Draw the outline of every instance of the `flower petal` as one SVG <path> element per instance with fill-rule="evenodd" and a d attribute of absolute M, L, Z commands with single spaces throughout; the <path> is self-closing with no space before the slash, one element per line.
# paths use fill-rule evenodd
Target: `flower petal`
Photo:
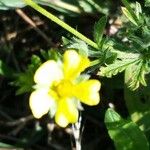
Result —
<path fill-rule="evenodd" d="M 80 55 L 74 50 L 69 50 L 65 52 L 64 55 L 63 60 L 64 58 L 64 74 L 66 79 L 70 79 L 71 80 L 75 79 L 78 75 L 88 67 L 90 66 L 90 62 L 88 58 L 86 57 L 84 57 Z"/>
<path fill-rule="evenodd" d="M 60 100 L 59 101 L 57 111 L 55 116 L 55 120 L 58 125 L 62 127 L 66 127 L 69 123 L 73 123 L 77 122 L 78 118 L 78 111 L 76 106 L 76 102 L 75 104 L 73 99 L 65 98 Z"/>
<path fill-rule="evenodd" d="M 40 85 L 44 84 L 45 86 L 45 84 L 50 86 L 50 84 L 54 81 L 58 81 L 62 79 L 63 77 L 63 72 L 61 68 L 58 63 L 53 60 L 50 60 L 46 62 L 41 65 L 35 73 L 34 77 L 34 81 L 38 84 L 42 84 Z"/>
<path fill-rule="evenodd" d="M 41 90 L 36 90 L 33 92 L 32 92 L 29 100 L 29 104 L 33 114 L 35 118 L 40 118 L 47 113 L 49 112 L 47 111 L 49 111 L 51 107 L 55 106 L 56 104 L 55 100 L 49 95 L 47 90 L 43 89 L 39 89 Z"/>
<path fill-rule="evenodd" d="M 80 99 L 80 101 L 86 104 L 91 106 L 93 105 L 97 105 L 99 103 L 100 99 L 99 92 L 101 84 L 100 83 L 98 80 L 87 80 L 89 81 L 85 81 L 78 84 L 74 86 L 74 94 L 73 94 L 76 98 Z"/>

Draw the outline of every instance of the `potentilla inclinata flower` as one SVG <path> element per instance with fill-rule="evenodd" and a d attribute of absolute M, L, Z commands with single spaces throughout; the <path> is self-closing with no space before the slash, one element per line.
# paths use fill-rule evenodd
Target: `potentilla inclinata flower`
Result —
<path fill-rule="evenodd" d="M 80 80 L 78 79 L 82 76 L 81 72 L 83 72 L 86 68 L 90 66 L 90 60 L 86 57 L 79 54 L 74 50 L 68 50 L 64 53 L 63 57 L 63 61 L 59 62 L 53 60 L 49 60 L 44 63 L 39 67 L 35 73 L 34 78 L 34 80 L 36 84 L 36 89 L 31 94 L 29 102 L 30 103 L 30 107 L 35 118 L 41 118 L 41 117 L 49 112 L 55 117 L 55 121 L 58 125 L 62 127 L 66 127 L 69 123 L 74 123 L 78 121 L 79 111 L 78 113 L 79 107 L 79 103 L 81 102 L 88 105 L 92 106 L 98 104 L 100 100 L 99 92 L 100 88 L 100 83 L 98 80 L 92 79 Z"/>

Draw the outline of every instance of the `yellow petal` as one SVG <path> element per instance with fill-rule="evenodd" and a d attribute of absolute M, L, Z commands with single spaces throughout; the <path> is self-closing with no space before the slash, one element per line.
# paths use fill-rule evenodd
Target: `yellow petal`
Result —
<path fill-rule="evenodd" d="M 52 82 L 57 81 L 59 82 L 63 77 L 63 74 L 62 69 L 57 62 L 53 61 L 54 60 L 50 60 L 46 62 L 41 65 L 35 73 L 34 77 L 34 81 L 38 84 L 42 85 L 43 84 L 50 85 Z"/>
<path fill-rule="evenodd" d="M 29 100 L 29 104 L 32 112 L 35 118 L 40 118 L 47 113 L 49 113 L 47 112 L 51 109 L 49 108 L 54 106 L 55 104 L 56 106 L 56 103 L 54 99 L 49 95 L 47 90 L 41 89 L 39 90 L 35 90 L 37 91 L 32 92 Z"/>
<path fill-rule="evenodd" d="M 74 86 L 74 91 L 73 89 L 74 95 L 75 97 L 79 99 L 80 99 L 80 101 L 86 104 L 91 106 L 93 105 L 97 105 L 99 103 L 100 99 L 99 92 L 101 84 L 100 83 L 98 80 L 87 80 L 89 81 L 85 81 L 78 84 Z"/>
<path fill-rule="evenodd" d="M 55 117 L 55 120 L 58 125 L 62 127 L 66 127 L 69 123 L 73 123 L 77 122 L 78 118 L 78 111 L 76 107 L 76 105 L 73 100 L 68 98 L 64 98 L 64 99 L 59 100 L 58 107 Z"/>
<path fill-rule="evenodd" d="M 75 79 L 78 75 L 88 67 L 90 66 L 90 62 L 88 58 L 86 57 L 84 57 L 80 55 L 74 50 L 69 50 L 65 52 L 64 55 L 63 60 L 64 58 L 64 74 L 66 79 L 70 79 L 71 80 Z"/>

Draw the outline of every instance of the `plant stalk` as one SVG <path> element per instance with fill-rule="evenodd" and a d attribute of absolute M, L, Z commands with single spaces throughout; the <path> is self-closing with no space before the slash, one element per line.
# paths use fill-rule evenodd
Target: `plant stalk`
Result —
<path fill-rule="evenodd" d="M 96 49 L 98 49 L 98 45 L 94 42 L 79 32 L 64 22 L 57 17 L 46 10 L 40 6 L 36 4 L 36 3 L 31 0 L 23 0 L 27 3 L 26 4 L 30 6 L 34 9 L 39 12 L 43 15 L 51 20 L 62 27 L 63 28 L 65 29 L 80 39 L 84 41 L 89 45 Z"/>

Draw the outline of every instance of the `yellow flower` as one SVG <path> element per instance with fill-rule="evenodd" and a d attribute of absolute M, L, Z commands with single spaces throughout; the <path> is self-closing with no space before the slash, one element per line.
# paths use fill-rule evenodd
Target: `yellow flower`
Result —
<path fill-rule="evenodd" d="M 69 123 L 73 123 L 77 122 L 78 118 L 78 110 L 79 102 L 81 102 L 91 106 L 93 105 L 97 105 L 99 103 L 100 99 L 99 94 L 100 86 L 100 82 L 97 80 L 81 80 L 80 82 L 79 78 L 81 77 L 80 73 L 90 66 L 90 62 L 88 58 L 80 55 L 74 50 L 69 50 L 64 53 L 63 58 L 63 62 L 57 62 L 53 60 L 50 60 L 42 64 L 35 73 L 34 78 L 34 80 L 36 84 L 36 90 L 32 92 L 30 97 L 29 104 L 30 102 L 30 107 L 35 118 L 40 118 L 44 115 L 50 111 L 50 112 L 55 118 L 56 123 L 62 127 L 66 127 Z"/>

